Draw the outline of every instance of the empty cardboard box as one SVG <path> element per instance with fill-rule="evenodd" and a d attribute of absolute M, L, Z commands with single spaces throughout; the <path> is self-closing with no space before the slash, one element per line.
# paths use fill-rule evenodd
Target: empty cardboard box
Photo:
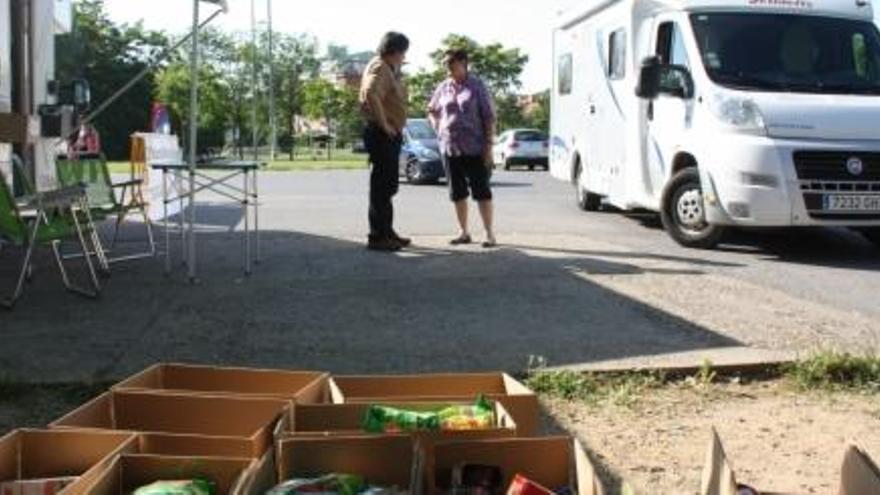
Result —
<path fill-rule="evenodd" d="M 363 476 L 368 484 L 389 488 L 395 488 L 417 495 L 421 494 L 422 462 L 411 437 L 398 435 L 383 436 L 338 437 L 318 438 L 308 437 L 283 439 L 278 445 L 278 473 L 280 482 L 297 478 L 314 478 L 333 473 L 342 473 Z"/>
<path fill-rule="evenodd" d="M 844 458 L 841 473 L 841 484 L 837 495 L 857 495 L 880 494 L 880 470 L 864 450 L 854 445 L 850 445 L 847 449 Z M 741 493 L 746 493 L 737 482 L 734 470 L 726 454 L 718 432 L 713 428 L 707 453 L 706 464 L 703 471 L 701 495 L 737 495 Z M 766 491 L 759 487 L 750 487 L 762 495 L 782 495 L 781 492 Z"/>
<path fill-rule="evenodd" d="M 130 431 L 144 433 L 160 433 L 194 435 L 209 437 L 221 437 L 248 440 L 252 447 L 252 457 L 260 457 L 272 446 L 275 429 L 280 419 L 290 414 L 290 402 L 280 400 L 162 394 L 129 391 L 125 392 L 108 392 L 51 424 L 51 428 L 83 428 Z"/>
<path fill-rule="evenodd" d="M 10 493 L 30 493 L 29 489 L 25 489 L 17 482 L 30 482 L 30 489 L 45 488 L 38 493 L 60 493 L 66 495 L 78 495 L 84 492 L 85 487 L 105 470 L 116 456 L 125 452 L 134 452 L 137 446 L 134 434 L 116 432 L 19 430 L 0 438 L 0 484 L 5 484 Z M 58 490 L 52 487 L 59 483 L 47 481 L 64 479 L 64 483 L 71 482 Z"/>
<path fill-rule="evenodd" d="M 474 403 L 454 402 L 435 403 L 427 402 L 414 402 L 412 403 L 379 403 L 373 404 L 361 403 L 311 405 L 298 405 L 294 407 L 289 429 L 281 434 L 288 436 L 292 435 L 327 436 L 339 435 L 352 436 L 364 434 L 363 421 L 366 414 L 371 405 L 387 406 L 416 412 L 433 411 L 449 406 L 470 406 Z M 480 430 L 423 432 L 418 433 L 422 436 L 438 440 L 463 440 L 487 438 L 516 438 L 517 428 L 515 421 L 500 402 L 494 402 L 494 423 L 491 428 Z"/>
<path fill-rule="evenodd" d="M 500 489 L 503 494 L 511 484 L 516 475 L 521 475 L 551 490 L 569 488 L 578 495 L 602 495 L 604 491 L 592 465 L 578 441 L 565 437 L 547 437 L 440 443 L 434 446 L 427 469 L 429 494 L 446 494 L 451 492 L 453 472 L 457 466 L 469 465 L 490 466 L 500 468 L 502 477 Z"/>
<path fill-rule="evenodd" d="M 328 376 L 326 373 L 200 366 L 180 364 L 157 364 L 121 382 L 113 387 L 114 391 L 135 390 L 210 395 L 250 396 L 260 398 L 275 398 L 294 401 L 298 403 L 323 403 L 329 400 L 327 385 Z"/>
<path fill-rule="evenodd" d="M 516 422 L 518 434 L 522 436 L 534 436 L 538 434 L 540 409 L 537 396 L 521 383 L 505 373 L 486 373 L 482 374 L 419 375 L 403 376 L 342 376 L 330 378 L 330 393 L 334 403 L 453 402 L 462 402 L 473 401 L 478 395 L 484 395 L 491 400 L 501 402 Z"/>
<path fill-rule="evenodd" d="M 210 457 L 186 457 L 143 455 L 124 455 L 119 457 L 91 484 L 86 488 L 85 495 L 127 495 L 139 488 L 160 481 L 187 480 L 197 478 L 207 479 L 216 484 L 217 490 L 216 495 L 251 495 L 246 493 L 247 480 L 253 464 L 253 460 Z"/>

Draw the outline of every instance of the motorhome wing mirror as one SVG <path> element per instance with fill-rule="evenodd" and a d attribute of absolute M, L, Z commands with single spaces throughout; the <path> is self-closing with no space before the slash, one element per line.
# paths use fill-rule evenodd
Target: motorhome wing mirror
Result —
<path fill-rule="evenodd" d="M 690 99 L 694 96 L 694 84 L 692 76 L 689 70 L 685 66 L 670 65 L 666 66 L 662 66 L 660 70 L 660 76 L 658 93 L 667 94 L 677 98 Z"/>
<path fill-rule="evenodd" d="M 663 66 L 659 57 L 649 57 L 643 60 L 639 77 L 639 81 L 636 90 L 636 94 L 639 98 L 652 100 L 657 98 L 660 93 L 661 76 L 663 71 Z"/>

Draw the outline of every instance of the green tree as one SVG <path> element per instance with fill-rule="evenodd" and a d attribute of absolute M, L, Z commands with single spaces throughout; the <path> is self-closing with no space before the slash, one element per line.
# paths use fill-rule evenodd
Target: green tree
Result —
<path fill-rule="evenodd" d="M 275 69 L 275 83 L 277 121 L 283 132 L 279 132 L 279 146 L 289 152 L 292 161 L 295 153 L 294 145 L 296 138 L 295 118 L 303 113 L 303 89 L 304 81 L 314 79 L 318 76 L 320 64 L 317 54 L 317 41 L 313 38 L 302 35 L 279 35 L 276 42 L 276 56 L 273 62 Z"/>
<path fill-rule="evenodd" d="M 549 133 L 550 123 L 550 91 L 548 90 L 537 95 L 537 100 L 536 105 L 526 116 L 526 126 L 544 131 L 544 132 Z"/>
<path fill-rule="evenodd" d="M 357 107 L 357 98 L 352 89 L 337 87 L 332 83 L 323 79 L 313 79 L 305 84 L 303 91 L 303 109 L 306 116 L 310 118 L 323 120 L 328 130 L 330 137 L 334 136 L 341 137 L 346 130 L 343 125 L 353 122 Z M 328 159 L 332 158 L 332 145 L 328 140 Z"/>
<path fill-rule="evenodd" d="M 167 45 L 167 38 L 161 33 L 146 30 L 141 23 L 116 25 L 109 18 L 102 0 L 82 0 L 75 3 L 73 33 L 56 36 L 56 74 L 59 81 L 66 82 L 79 78 L 88 80 L 91 86 L 93 105 L 101 104 L 145 68 L 148 62 Z M 139 82 L 96 120 L 94 124 L 101 134 L 105 153 L 112 159 L 127 159 L 129 152 L 130 134 L 148 129 L 154 84 L 153 77 L 147 77 Z"/>
<path fill-rule="evenodd" d="M 422 70 L 405 78 L 409 96 L 408 107 L 409 116 L 413 118 L 425 118 L 428 105 L 435 89 L 445 76 L 444 72 L 437 70 Z"/>

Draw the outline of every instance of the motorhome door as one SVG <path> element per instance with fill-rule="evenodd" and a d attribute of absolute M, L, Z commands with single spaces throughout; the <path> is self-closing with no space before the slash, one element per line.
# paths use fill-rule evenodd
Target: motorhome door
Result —
<path fill-rule="evenodd" d="M 647 149 L 651 190 L 655 199 L 659 199 L 670 173 L 674 157 L 680 150 L 686 131 L 690 126 L 693 98 L 686 99 L 683 93 L 684 80 L 676 75 L 665 77 L 662 85 L 664 89 L 658 98 L 647 104 L 648 138 Z M 684 35 L 685 31 L 679 19 L 671 16 L 659 16 L 656 21 L 654 52 L 666 64 L 683 66 L 690 70 L 691 64 L 687 53 Z"/>

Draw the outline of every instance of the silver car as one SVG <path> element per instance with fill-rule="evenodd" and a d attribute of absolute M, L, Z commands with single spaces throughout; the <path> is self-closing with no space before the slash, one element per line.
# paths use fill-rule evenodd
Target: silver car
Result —
<path fill-rule="evenodd" d="M 549 168 L 549 143 L 547 135 L 542 131 L 531 129 L 515 129 L 504 132 L 496 139 L 493 149 L 493 160 L 496 166 L 503 166 L 504 170 L 509 170 L 514 166 L 526 166 L 533 171 L 536 167 Z"/>

